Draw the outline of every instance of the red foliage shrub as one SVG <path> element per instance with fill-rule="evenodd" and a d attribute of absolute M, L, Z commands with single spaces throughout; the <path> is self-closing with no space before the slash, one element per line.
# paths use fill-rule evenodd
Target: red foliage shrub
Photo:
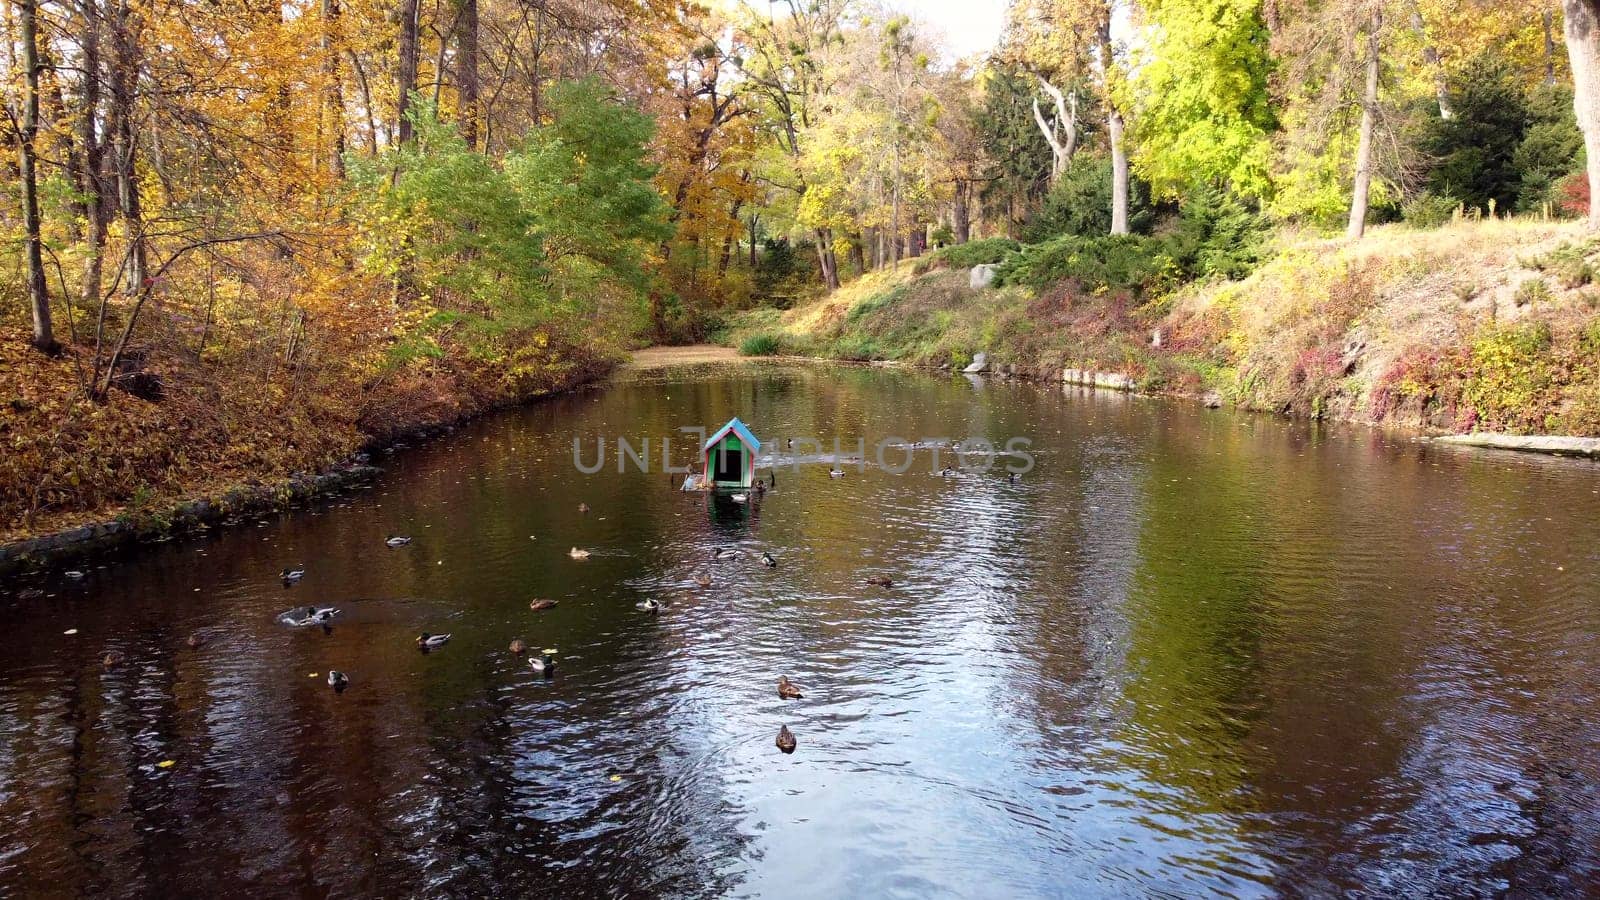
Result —
<path fill-rule="evenodd" d="M 1588 215 L 1590 203 L 1590 189 L 1586 173 L 1578 172 L 1567 176 L 1559 181 L 1557 187 L 1557 206 L 1562 213 L 1569 216 L 1581 218 Z"/>

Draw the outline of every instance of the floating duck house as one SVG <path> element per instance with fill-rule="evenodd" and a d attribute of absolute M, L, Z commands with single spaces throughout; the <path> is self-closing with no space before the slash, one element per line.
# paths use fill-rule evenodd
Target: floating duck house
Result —
<path fill-rule="evenodd" d="M 703 445 L 704 482 L 713 488 L 748 488 L 753 484 L 756 456 L 762 444 L 742 421 L 735 417 L 713 434 Z"/>

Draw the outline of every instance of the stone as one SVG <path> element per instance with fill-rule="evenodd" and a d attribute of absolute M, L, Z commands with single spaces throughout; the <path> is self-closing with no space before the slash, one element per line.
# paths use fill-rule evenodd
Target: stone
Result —
<path fill-rule="evenodd" d="M 1203 403 L 1207 408 L 1212 409 L 1220 408 L 1223 404 L 1223 400 L 1220 394 L 1214 391 L 1204 393 L 1201 399 Z"/>
<path fill-rule="evenodd" d="M 969 288 L 976 290 L 990 288 L 995 279 L 997 267 L 992 264 L 980 264 L 971 268 L 969 276 Z"/>
<path fill-rule="evenodd" d="M 962 371 L 967 374 L 979 374 L 986 371 L 988 367 L 988 361 L 986 353 L 980 352 L 975 354 L 971 363 Z"/>

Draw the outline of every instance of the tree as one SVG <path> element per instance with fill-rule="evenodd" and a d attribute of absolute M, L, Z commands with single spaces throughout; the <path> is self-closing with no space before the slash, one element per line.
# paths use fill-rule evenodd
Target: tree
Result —
<path fill-rule="evenodd" d="M 1579 127 L 1584 137 L 1590 198 L 1600 197 L 1600 0 L 1563 0 L 1564 32 L 1574 84 L 1574 107 Z M 1590 202 L 1586 225 L 1592 230 L 1600 230 L 1600 203 Z"/>
<path fill-rule="evenodd" d="M 27 286 L 33 325 L 32 345 L 41 351 L 54 353 L 58 346 L 53 334 L 49 296 L 43 266 L 36 151 L 35 144 L 39 129 L 41 63 L 37 44 L 38 16 L 36 0 L 17 0 L 15 5 L 20 25 L 25 82 L 22 119 L 18 136 L 19 177 L 21 182 L 25 237 L 25 261 Z"/>
<path fill-rule="evenodd" d="M 1355 173 L 1347 235 L 1351 239 L 1358 239 L 1364 235 L 1372 175 L 1372 148 L 1377 113 L 1381 58 L 1380 54 L 1383 13 L 1381 6 L 1375 5 L 1370 14 L 1370 23 L 1366 32 L 1365 88 L 1362 98 L 1362 111 L 1358 145 L 1355 162 Z"/>

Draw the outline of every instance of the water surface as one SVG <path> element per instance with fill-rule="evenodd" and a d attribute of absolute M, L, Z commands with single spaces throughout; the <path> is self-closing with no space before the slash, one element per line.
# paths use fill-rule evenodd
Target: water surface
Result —
<path fill-rule="evenodd" d="M 1383 431 L 1316 427 L 1073 389 L 777 365 L 738 371 L 651 373 L 501 415 L 393 457 L 372 489 L 93 563 L 82 580 L 13 577 L 0 587 L 0 881 L 6 894 L 148 894 L 1001 897 L 1314 893 L 1449 894 L 1579 891 L 1599 881 L 1600 468 L 1588 463 L 1431 448 Z M 715 426 L 736 414 L 769 439 L 958 438 L 1031 438 L 1037 467 L 1013 485 L 1000 470 L 939 478 L 925 449 L 907 473 L 779 469 L 777 490 L 747 505 L 671 491 L 654 443 L 652 473 L 576 472 L 572 439 L 675 436 L 679 425 Z M 513 637 L 559 650 L 560 675 L 545 682 L 506 650 Z M 307 602 L 343 609 L 331 632 L 284 627 L 280 613 Z M 419 631 L 453 633 L 442 651 L 418 653 Z M 804 700 L 777 699 L 779 673 L 804 686 Z M 352 688 L 337 695 L 323 681 L 330 667 L 349 673 Z M 772 743 L 785 723 L 800 741 L 791 757 Z M 305 580 L 285 589 L 275 573 L 303 563 Z M 669 604 L 657 618 L 635 608 L 646 597 Z M 555 610 L 530 612 L 533 597 L 558 599 Z M 100 659 L 114 649 L 128 661 L 107 671 Z"/>

